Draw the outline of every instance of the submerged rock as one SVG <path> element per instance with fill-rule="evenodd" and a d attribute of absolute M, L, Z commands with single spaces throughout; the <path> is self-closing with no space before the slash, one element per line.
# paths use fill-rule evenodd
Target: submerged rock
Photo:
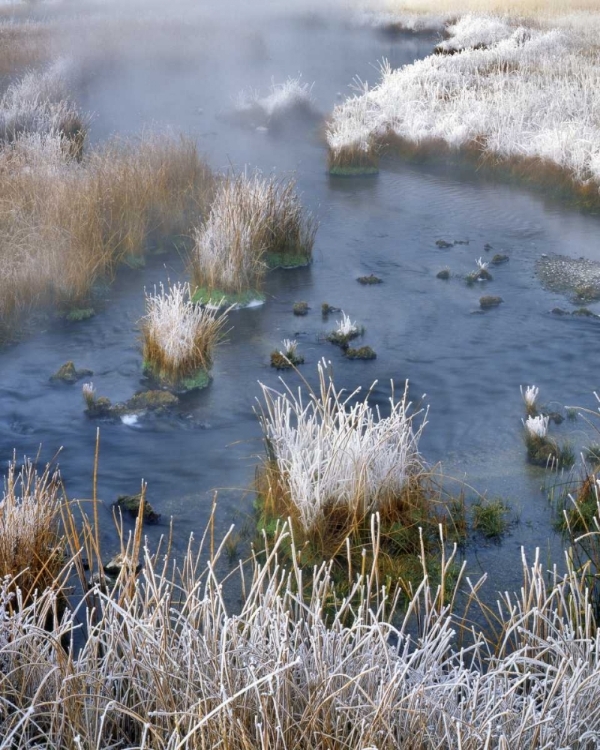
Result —
<path fill-rule="evenodd" d="M 497 253 L 492 257 L 491 262 L 494 265 L 500 265 L 505 263 L 509 261 L 509 257 L 507 254 L 501 253 Z"/>
<path fill-rule="evenodd" d="M 83 378 L 93 375 L 92 371 L 88 369 L 77 370 L 72 360 L 68 361 L 59 368 L 59 370 L 50 377 L 50 381 L 54 382 L 59 381 L 72 384 Z"/>
<path fill-rule="evenodd" d="M 126 402 L 113 405 L 108 397 L 86 398 L 87 407 L 86 412 L 91 417 L 98 418 L 121 419 L 129 415 L 138 415 L 148 412 L 156 414 L 163 414 L 179 404 L 179 398 L 171 392 L 164 390 L 148 390 L 136 394 Z"/>
<path fill-rule="evenodd" d="M 498 296 L 487 295 L 481 297 L 479 301 L 481 309 L 487 309 L 499 306 L 503 302 L 503 298 Z"/>
<path fill-rule="evenodd" d="M 293 309 L 293 314 L 297 316 L 303 316 L 307 315 L 310 308 L 309 307 L 308 303 L 304 301 L 294 303 Z"/>
<path fill-rule="evenodd" d="M 446 268 L 441 270 L 436 274 L 436 278 L 444 280 L 448 280 L 449 279 L 451 274 L 449 269 Z"/>
<path fill-rule="evenodd" d="M 169 391 L 157 390 L 150 390 L 137 393 L 125 403 L 125 410 L 129 412 L 142 411 L 164 411 L 174 407 L 179 403 L 178 397 Z"/>
<path fill-rule="evenodd" d="M 435 243 L 438 248 L 443 249 L 447 249 L 453 247 L 453 243 L 448 242 L 442 239 L 438 239 Z"/>
<path fill-rule="evenodd" d="M 134 518 L 138 517 L 141 505 L 141 494 L 134 495 L 124 495 L 118 496 L 115 506 L 124 511 L 126 511 Z M 161 514 L 155 512 L 149 502 L 145 499 L 144 503 L 143 518 L 144 521 L 152 524 L 157 523 L 161 519 Z"/>
<path fill-rule="evenodd" d="M 383 283 L 381 278 L 378 277 L 373 274 L 369 274 L 371 275 L 358 277 L 357 280 L 360 284 L 365 285 L 373 285 Z"/>

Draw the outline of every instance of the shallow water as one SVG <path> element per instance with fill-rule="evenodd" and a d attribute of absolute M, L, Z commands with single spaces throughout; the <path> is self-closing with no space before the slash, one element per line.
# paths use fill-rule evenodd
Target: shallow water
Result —
<path fill-rule="evenodd" d="M 279 375 L 269 367 L 269 353 L 285 338 L 297 338 L 306 361 L 301 374 L 315 385 L 317 361 L 324 356 L 332 361 L 337 383 L 351 389 L 378 381 L 373 400 L 385 406 L 391 380 L 399 391 L 408 377 L 414 401 L 424 395 L 430 411 L 420 447 L 429 463 L 442 462 L 445 475 L 465 480 L 479 492 L 510 499 L 520 520 L 500 544 L 474 542 L 466 549 L 471 571 L 489 571 L 492 589 L 512 589 L 520 583 L 520 545 L 560 563 L 562 543 L 552 529 L 552 512 L 540 487 L 548 473 L 527 465 L 522 440 L 520 383 L 540 386 L 542 403 L 594 406 L 592 391 L 600 387 L 596 357 L 598 321 L 557 318 L 548 312 L 566 300 L 540 288 L 533 267 L 541 252 L 600 259 L 598 218 L 454 165 L 385 163 L 378 177 L 359 179 L 329 178 L 325 170 L 326 152 L 314 121 L 272 133 L 240 128 L 225 118 L 238 91 L 252 85 L 266 92 L 272 77 L 277 83 L 299 73 L 314 86 L 317 109 L 326 114 L 356 74 L 375 82 L 377 61 L 386 55 L 396 67 L 428 54 L 436 41 L 431 37 L 387 37 L 368 29 L 350 29 L 329 19 L 309 24 L 280 20 L 233 40 L 217 29 L 193 65 L 153 58 L 118 60 L 89 80 L 81 97 L 82 107 L 94 112 L 91 139 L 98 143 L 114 132 L 135 133 L 148 126 L 167 126 L 192 134 L 214 168 L 251 166 L 296 175 L 304 202 L 321 221 L 311 268 L 271 273 L 267 282 L 267 305 L 233 313 L 228 341 L 217 353 L 212 383 L 205 391 L 185 397 L 176 419 L 142 420 L 134 424 L 93 422 L 84 415 L 80 386 L 52 385 L 47 378 L 67 360 L 92 369 L 98 394 L 124 401 L 140 388 L 141 360 L 136 323 L 144 311 L 144 287 L 183 275 L 183 261 L 175 255 L 151 255 L 144 271 L 123 270 L 107 294 L 106 308 L 93 319 L 75 324 L 57 323 L 0 353 L 0 456 L 33 454 L 41 444 L 44 460 L 63 446 L 60 462 L 70 496 L 89 498 L 96 428 L 101 427 L 99 494 L 104 501 L 103 536 L 108 549 L 115 544 L 110 505 L 118 494 L 137 492 L 142 479 L 148 482 L 148 499 L 163 516 L 163 524 L 146 529 L 152 540 L 166 532 L 172 515 L 177 546 L 185 545 L 190 530 L 200 534 L 208 519 L 213 491 L 219 489 L 218 534 L 235 520 L 239 525 L 252 509 L 251 483 L 262 449 L 259 426 L 253 408 L 260 393 L 258 380 L 276 387 Z M 319 310 L 323 301 L 342 309 L 366 329 L 363 341 L 378 352 L 374 362 L 350 362 L 321 337 L 335 326 L 335 313 L 324 321 Z M 493 281 L 468 287 L 463 280 L 478 257 L 506 251 L 511 261 L 492 270 Z M 580 447 L 589 431 L 580 419 L 552 429 Z M 504 304 L 482 314 L 477 303 L 481 294 L 502 295 Z M 379 286 L 361 287 L 355 278 L 372 272 L 384 279 Z M 306 299 L 312 308 L 308 317 L 293 317 L 292 304 Z M 435 245 L 439 239 L 469 241 L 443 251 Z M 456 277 L 438 281 L 436 273 L 447 266 Z M 285 376 L 287 382 L 298 383 L 294 374 Z"/>

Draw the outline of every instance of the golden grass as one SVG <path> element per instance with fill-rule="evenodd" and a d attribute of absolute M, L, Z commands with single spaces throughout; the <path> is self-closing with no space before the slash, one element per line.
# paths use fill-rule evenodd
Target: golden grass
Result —
<path fill-rule="evenodd" d="M 194 284 L 200 288 L 238 294 L 250 290 L 260 291 L 267 268 L 275 266 L 293 266 L 310 263 L 317 226 L 315 219 L 301 207 L 294 179 L 280 180 L 274 177 L 264 178 L 258 174 L 251 175 L 242 174 L 226 178 L 219 186 L 209 214 L 204 224 L 194 231 L 194 245 L 190 257 L 190 271 Z"/>
<path fill-rule="evenodd" d="M 0 84 L 13 76 L 17 72 L 37 66 L 49 60 L 51 55 L 51 30 L 49 25 L 43 23 L 29 22 L 13 22 L 9 20 L 0 20 Z"/>
<path fill-rule="evenodd" d="M 185 231 L 191 219 L 206 210 L 212 191 L 212 175 L 198 155 L 194 144 L 188 140 L 156 135 L 144 138 L 140 142 L 115 141 L 85 157 L 80 163 L 69 154 L 69 142 L 62 138 L 35 136 L 20 140 L 0 153 L 0 317 L 5 324 L 12 325 L 28 310 L 47 304 L 55 304 L 66 308 L 88 306 L 94 284 L 102 277 L 111 278 L 118 264 L 129 256 L 142 256 L 150 239 L 157 241 Z"/>
<path fill-rule="evenodd" d="M 30 601 L 36 590 L 41 592 L 56 585 L 59 574 L 64 565 L 64 544 L 59 529 L 60 505 L 63 497 L 62 484 L 59 473 L 48 465 L 39 474 L 34 463 L 27 459 L 19 468 L 14 457 L 9 465 L 0 506 L 0 577 L 13 579 L 12 590 L 20 588 L 22 604 Z"/>
<path fill-rule="evenodd" d="M 227 320 L 227 310 L 222 315 L 217 308 L 212 308 L 192 303 L 189 284 L 175 284 L 167 290 L 161 285 L 160 291 L 155 290 L 153 294 L 146 293 L 146 313 L 141 323 L 144 366 L 151 371 L 152 375 L 165 384 L 176 386 L 197 376 L 202 371 L 206 374 L 211 367 L 214 348 L 223 336 L 223 329 Z"/>
<path fill-rule="evenodd" d="M 386 5 L 389 10 L 397 12 L 410 13 L 445 13 L 459 15 L 466 13 L 496 13 L 534 18 L 539 17 L 565 15 L 572 12 L 585 11 L 596 13 L 600 11 L 597 0 L 389 0 Z"/>

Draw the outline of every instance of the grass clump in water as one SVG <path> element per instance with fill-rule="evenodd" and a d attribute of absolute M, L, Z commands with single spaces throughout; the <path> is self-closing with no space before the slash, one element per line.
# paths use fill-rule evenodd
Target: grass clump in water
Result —
<path fill-rule="evenodd" d="M 472 513 L 472 527 L 474 531 L 477 531 L 487 538 L 492 538 L 499 539 L 507 530 L 510 523 L 509 515 L 511 510 L 509 505 L 501 498 L 490 499 L 482 498 L 478 498 L 473 504 L 471 509 Z"/>
<path fill-rule="evenodd" d="M 351 321 L 350 317 L 342 311 L 342 319 L 337 321 L 337 328 L 327 336 L 327 340 L 343 349 L 346 349 L 351 341 L 361 336 L 364 332 L 364 328 Z"/>
<path fill-rule="evenodd" d="M 298 344 L 296 340 L 283 339 L 283 350 L 274 350 L 271 354 L 270 358 L 271 362 L 271 366 L 279 370 L 290 369 L 296 366 L 304 363 L 304 357 L 298 353 Z"/>
<path fill-rule="evenodd" d="M 317 224 L 313 217 L 303 210 L 296 192 L 294 180 L 280 181 L 273 177 L 267 179 L 257 174 L 250 176 L 243 174 L 226 178 L 218 189 L 207 220 L 194 231 L 194 244 L 190 257 L 190 270 L 195 286 L 212 290 L 222 290 L 227 297 L 253 290 L 261 291 L 265 274 L 270 266 L 304 265 L 311 260 Z"/>
<path fill-rule="evenodd" d="M 556 468 L 571 468 L 575 461 L 574 453 L 570 445 L 566 443 L 561 447 L 553 438 L 548 437 L 549 416 L 538 415 L 540 416 L 528 416 L 527 420 L 523 420 L 524 430 L 524 437 L 529 463 L 543 467 Z"/>
<path fill-rule="evenodd" d="M 397 584 L 399 579 L 412 580 L 419 569 L 419 556 L 424 550 L 431 552 L 437 544 L 439 523 L 443 522 L 444 515 L 434 497 L 432 482 L 418 451 L 418 443 L 425 421 L 416 428 L 406 389 L 400 399 L 390 398 L 390 415 L 384 418 L 368 404 L 370 393 L 358 400 L 358 390 L 351 394 L 338 391 L 324 361 L 319 364 L 319 391 L 304 397 L 288 388 L 282 393 L 262 385 L 264 403 L 260 415 L 268 456 L 258 478 L 258 524 L 271 538 L 282 519 L 291 519 L 299 557 L 308 567 L 332 558 L 338 576 L 345 576 L 348 564 L 360 567 L 364 548 L 369 548 L 374 512 L 380 520 L 382 575 Z"/>
<path fill-rule="evenodd" d="M 177 390 L 186 390 L 191 387 L 202 387 L 208 383 L 208 373 L 211 367 L 214 348 L 223 336 L 223 328 L 227 319 L 227 311 L 221 315 L 217 309 L 195 304 L 191 301 L 189 285 L 177 283 L 171 286 L 167 292 L 162 284 L 160 290 L 146 295 L 146 313 L 141 322 L 143 349 L 143 358 L 149 374 L 162 385 Z"/>

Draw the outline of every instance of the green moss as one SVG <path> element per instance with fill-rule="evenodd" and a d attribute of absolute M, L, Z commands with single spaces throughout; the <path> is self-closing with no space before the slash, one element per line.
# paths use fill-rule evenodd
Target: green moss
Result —
<path fill-rule="evenodd" d="M 114 505 L 124 511 L 128 512 L 131 517 L 137 518 L 139 514 L 141 503 L 141 495 L 120 495 Z M 143 518 L 146 523 L 156 523 L 161 519 L 161 514 L 155 512 L 151 505 L 145 499 Z"/>
<path fill-rule="evenodd" d="M 527 451 L 527 456 L 529 463 L 543 467 L 564 468 L 568 468 L 572 467 L 575 461 L 575 456 L 572 447 L 566 442 L 562 447 L 553 439 L 546 437 L 541 437 L 533 435 L 526 431 L 525 436 L 525 440 Z"/>
<path fill-rule="evenodd" d="M 209 385 L 211 378 L 210 374 L 205 370 L 201 369 L 192 377 L 184 378 L 181 382 L 178 390 L 189 391 L 203 389 Z"/>
<path fill-rule="evenodd" d="M 210 301 L 213 304 L 220 303 L 223 307 L 235 305 L 243 308 L 256 301 L 264 302 L 266 299 L 266 295 L 256 290 L 247 290 L 236 293 L 202 287 L 196 289 L 192 297 L 193 302 L 199 304 L 205 304 Z"/>
<path fill-rule="evenodd" d="M 369 274 L 371 275 L 358 277 L 357 280 L 361 285 L 374 285 L 378 284 L 383 283 L 382 279 L 378 277 L 373 274 Z"/>
<path fill-rule="evenodd" d="M 356 330 L 346 334 L 339 333 L 338 331 L 333 331 L 326 337 L 328 341 L 344 349 L 348 348 L 349 342 L 363 335 L 364 331 L 364 327 L 360 327 Z"/>
<path fill-rule="evenodd" d="M 165 378 L 155 372 L 150 364 L 144 360 L 142 367 L 144 374 L 156 383 L 169 390 L 177 392 L 185 392 L 203 389 L 209 385 L 211 378 L 210 374 L 205 370 L 201 368 L 195 375 L 183 378 L 179 381 L 175 382 Z"/>
<path fill-rule="evenodd" d="M 50 377 L 50 381 L 60 381 L 71 384 L 85 377 L 89 377 L 93 375 L 93 371 L 86 369 L 77 370 L 73 362 L 69 361 L 59 368 L 59 370 Z"/>
<path fill-rule="evenodd" d="M 156 390 L 139 392 L 126 402 L 125 406 L 127 410 L 135 411 L 139 410 L 160 411 L 171 408 L 177 405 L 179 400 L 176 396 L 168 391 Z"/>
<path fill-rule="evenodd" d="M 310 308 L 306 301 L 300 301 L 293 304 L 293 314 L 297 316 L 303 316 L 307 315 Z"/>
<path fill-rule="evenodd" d="M 304 363 L 304 356 L 289 354 L 287 356 L 276 350 L 274 350 L 270 356 L 270 360 L 271 366 L 279 370 L 291 369 L 293 367 Z"/>
<path fill-rule="evenodd" d="M 312 256 L 300 253 L 268 253 L 266 256 L 267 267 L 272 270 L 277 268 L 288 269 L 303 267 L 309 265 L 311 261 L 311 257 Z"/>
<path fill-rule="evenodd" d="M 359 360 L 374 360 L 377 356 L 375 351 L 369 346 L 365 346 L 358 348 L 347 348 L 345 351 L 345 355 L 348 359 Z"/>
<path fill-rule="evenodd" d="M 347 177 L 364 176 L 377 175 L 379 172 L 379 166 L 331 166 L 328 173 L 332 176 Z"/>
<path fill-rule="evenodd" d="M 78 322 L 86 320 L 91 318 L 95 316 L 95 310 L 92 308 L 73 308 L 65 315 L 65 319 L 70 322 Z"/>

